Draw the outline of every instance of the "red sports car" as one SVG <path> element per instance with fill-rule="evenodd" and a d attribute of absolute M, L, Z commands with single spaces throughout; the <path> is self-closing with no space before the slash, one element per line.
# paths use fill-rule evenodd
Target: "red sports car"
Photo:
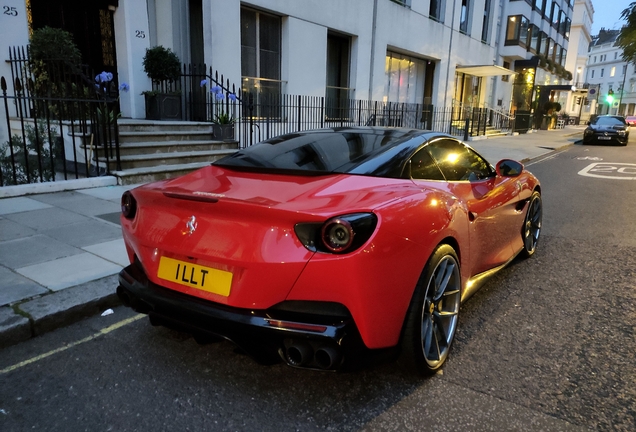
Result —
<path fill-rule="evenodd" d="M 636 116 L 628 116 L 624 118 L 626 122 L 629 126 L 633 126 L 636 125 Z"/>
<path fill-rule="evenodd" d="M 540 182 L 518 162 L 503 159 L 494 167 L 471 148 L 451 136 L 427 131 L 390 128 L 338 128 L 295 133 L 274 138 L 237 152 L 191 174 L 138 187 L 123 195 L 121 225 L 131 265 L 122 270 L 117 291 L 124 304 L 150 316 L 151 322 L 192 332 L 198 340 L 214 335 L 231 340 L 262 362 L 282 359 L 292 366 L 320 369 L 339 369 L 363 353 L 399 353 L 407 366 L 424 375 L 438 370 L 446 359 L 457 327 L 460 305 L 489 277 L 518 255 L 531 256 L 535 251 L 543 220 Z"/>

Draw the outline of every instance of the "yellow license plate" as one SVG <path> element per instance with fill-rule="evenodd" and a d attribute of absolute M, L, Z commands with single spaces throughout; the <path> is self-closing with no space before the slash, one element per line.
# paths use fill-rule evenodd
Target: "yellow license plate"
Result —
<path fill-rule="evenodd" d="M 158 272 L 157 276 L 162 279 L 223 296 L 229 296 L 233 274 L 229 272 L 169 258 L 164 256 L 160 260 Z"/>

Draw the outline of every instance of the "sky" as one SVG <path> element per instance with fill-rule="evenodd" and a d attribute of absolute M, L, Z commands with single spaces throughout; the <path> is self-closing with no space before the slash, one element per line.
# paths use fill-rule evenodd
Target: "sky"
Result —
<path fill-rule="evenodd" d="M 606 29 L 620 29 L 624 22 L 620 17 L 622 11 L 630 5 L 634 0 L 592 0 L 592 3 L 595 10 L 594 13 L 592 27 L 592 34 L 596 35 L 602 27 Z"/>

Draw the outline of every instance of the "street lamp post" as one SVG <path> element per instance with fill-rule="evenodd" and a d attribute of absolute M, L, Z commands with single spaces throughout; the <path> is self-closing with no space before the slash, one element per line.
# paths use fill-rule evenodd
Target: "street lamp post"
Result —
<path fill-rule="evenodd" d="M 629 68 L 629 62 L 627 62 L 627 64 L 623 74 L 623 81 L 620 89 L 619 104 L 618 110 L 620 110 L 620 107 L 622 102 L 622 98 L 624 91 L 625 82 L 627 73 L 627 69 Z M 627 112 L 623 113 L 626 114 L 626 113 Z"/>

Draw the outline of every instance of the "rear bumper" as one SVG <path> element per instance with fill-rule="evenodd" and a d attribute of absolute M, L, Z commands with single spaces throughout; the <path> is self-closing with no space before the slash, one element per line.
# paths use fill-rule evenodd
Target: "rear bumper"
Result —
<path fill-rule="evenodd" d="M 233 342 L 261 363 L 272 363 L 282 359 L 292 366 L 322 369 L 340 369 L 346 356 L 351 356 L 353 352 L 363 350 L 364 345 L 350 316 L 328 316 L 296 313 L 273 308 L 265 310 L 253 310 L 230 307 L 194 297 L 159 286 L 149 281 L 140 265 L 132 264 L 120 271 L 117 293 L 123 303 L 138 312 L 148 314 L 151 322 L 191 333 L 204 339 L 206 335 L 220 336 Z"/>
<path fill-rule="evenodd" d="M 590 143 L 592 142 L 600 144 L 620 144 L 622 145 L 627 144 L 629 135 L 622 136 L 616 135 L 606 135 L 608 136 L 597 134 L 592 134 L 583 137 L 584 143 Z"/>

